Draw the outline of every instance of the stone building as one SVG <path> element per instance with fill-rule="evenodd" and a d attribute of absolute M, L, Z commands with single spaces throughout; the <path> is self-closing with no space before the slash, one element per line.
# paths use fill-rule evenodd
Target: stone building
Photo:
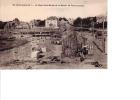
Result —
<path fill-rule="evenodd" d="M 54 28 L 52 29 L 58 28 L 58 18 L 56 17 L 52 17 L 54 16 L 47 18 L 45 21 L 45 27 L 48 28 Z"/>
<path fill-rule="evenodd" d="M 25 22 L 19 22 L 21 23 L 14 28 L 17 29 L 30 29 L 30 27 L 29 23 Z"/>
<path fill-rule="evenodd" d="M 29 23 L 21 21 L 20 21 L 16 18 L 12 21 L 7 22 L 7 23 L 4 27 L 5 30 L 8 31 L 6 30 L 17 29 L 30 29 L 30 27 Z"/>

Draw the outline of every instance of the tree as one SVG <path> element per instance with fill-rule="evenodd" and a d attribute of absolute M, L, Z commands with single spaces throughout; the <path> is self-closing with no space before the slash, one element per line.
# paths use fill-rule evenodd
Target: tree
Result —
<path fill-rule="evenodd" d="M 4 27 L 7 23 L 8 22 L 4 22 L 0 21 L 0 29 L 4 29 Z"/>
<path fill-rule="evenodd" d="M 74 26 L 77 27 L 81 27 L 82 20 L 83 19 L 79 17 L 75 20 L 74 21 Z"/>
<path fill-rule="evenodd" d="M 16 17 L 13 21 L 13 22 L 15 25 L 19 25 L 20 24 L 20 20 L 17 18 Z"/>
<path fill-rule="evenodd" d="M 39 23 L 40 28 L 41 27 L 45 26 L 45 20 L 41 20 Z"/>

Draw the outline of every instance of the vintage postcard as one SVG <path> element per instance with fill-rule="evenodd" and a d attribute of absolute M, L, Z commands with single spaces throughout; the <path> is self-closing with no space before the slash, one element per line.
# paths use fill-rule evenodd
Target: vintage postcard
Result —
<path fill-rule="evenodd" d="M 106 69 L 107 67 L 107 20 L 107 0 L 0 0 L 0 69 Z"/>

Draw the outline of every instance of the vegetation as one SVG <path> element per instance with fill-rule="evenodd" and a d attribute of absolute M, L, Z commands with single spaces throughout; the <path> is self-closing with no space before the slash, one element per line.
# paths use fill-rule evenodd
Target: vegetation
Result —
<path fill-rule="evenodd" d="M 0 21 L 0 29 L 4 29 L 4 26 L 8 23 L 6 22 Z"/>
<path fill-rule="evenodd" d="M 76 27 L 91 28 L 92 27 L 99 28 L 103 28 L 103 24 L 104 24 L 104 28 L 107 28 L 107 21 L 103 22 L 99 22 L 101 23 L 97 22 L 97 17 L 95 16 L 96 17 L 91 17 L 83 18 L 77 17 L 79 18 L 75 19 L 73 25 Z"/>

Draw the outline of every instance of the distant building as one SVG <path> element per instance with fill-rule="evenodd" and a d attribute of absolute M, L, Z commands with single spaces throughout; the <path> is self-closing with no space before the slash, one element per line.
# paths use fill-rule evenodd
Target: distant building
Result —
<path fill-rule="evenodd" d="M 5 30 L 14 29 L 29 29 L 30 27 L 30 25 L 26 22 L 19 21 L 16 17 L 13 21 L 11 21 L 7 22 L 7 23 L 4 28 Z"/>
<path fill-rule="evenodd" d="M 73 25 L 74 19 L 70 18 L 68 20 L 69 24 Z"/>
<path fill-rule="evenodd" d="M 58 18 L 56 17 L 52 17 L 54 16 L 47 18 L 45 21 L 45 27 L 48 28 L 54 28 L 52 29 L 57 28 L 58 28 Z"/>
<path fill-rule="evenodd" d="M 31 28 L 35 28 L 37 23 L 37 21 L 35 20 L 31 20 L 30 23 L 29 23 Z"/>
<path fill-rule="evenodd" d="M 60 25 L 64 25 L 68 23 L 68 20 L 65 18 L 59 18 L 59 23 Z"/>
<path fill-rule="evenodd" d="M 15 29 L 30 29 L 30 25 L 26 22 L 20 22 L 19 25 L 16 26 Z"/>
<path fill-rule="evenodd" d="M 31 20 L 30 23 L 29 23 L 31 28 L 32 28 L 45 27 L 45 21 L 43 20 L 37 19 L 39 20 L 33 19 L 35 20 Z"/>
<path fill-rule="evenodd" d="M 68 27 L 68 20 L 65 18 L 59 18 L 59 28 L 61 32 L 66 31 L 66 29 L 68 29 L 67 25 Z"/>
<path fill-rule="evenodd" d="M 17 24 L 17 23 L 14 22 L 14 21 L 11 21 L 7 22 L 8 23 L 4 26 L 4 30 L 15 29 L 15 28 Z"/>
<path fill-rule="evenodd" d="M 97 19 L 97 23 L 101 23 L 107 21 L 107 16 L 98 16 Z"/>

